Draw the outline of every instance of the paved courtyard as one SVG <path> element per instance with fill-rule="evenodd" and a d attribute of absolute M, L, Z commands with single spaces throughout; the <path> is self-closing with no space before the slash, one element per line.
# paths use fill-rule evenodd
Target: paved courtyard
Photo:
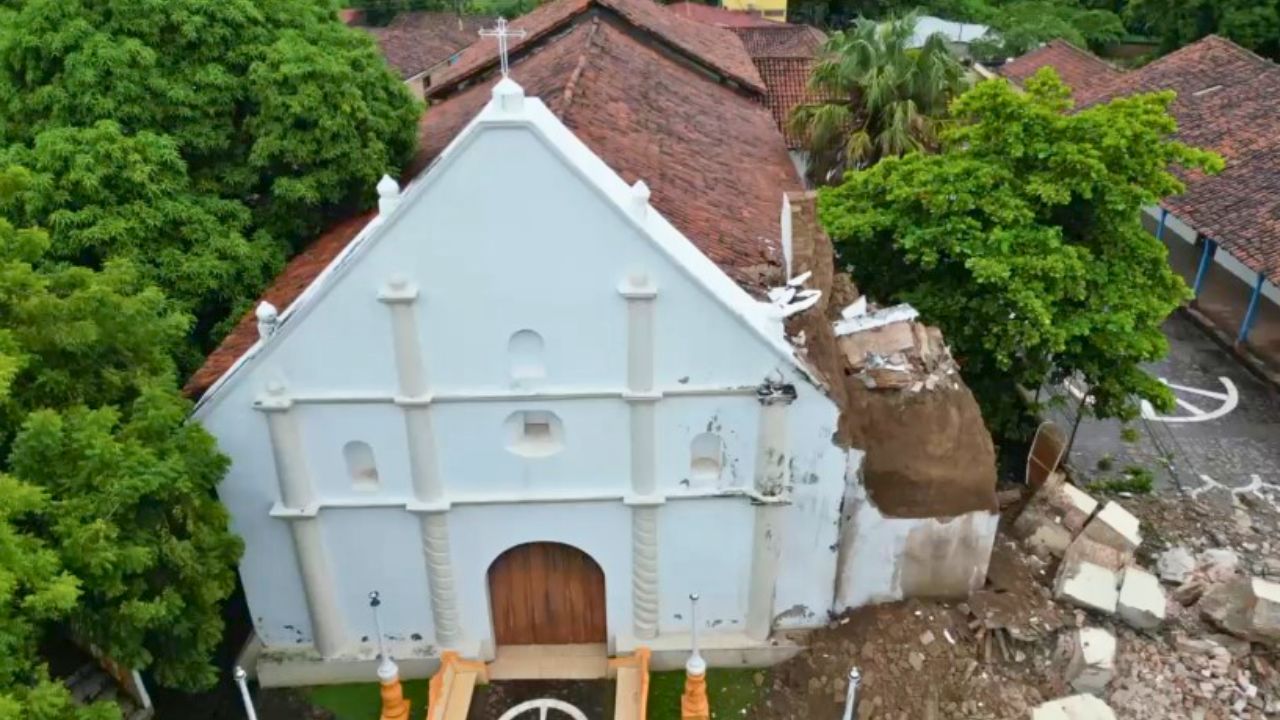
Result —
<path fill-rule="evenodd" d="M 1157 487 L 1163 491 L 1183 490 L 1194 495 L 1229 500 L 1228 490 L 1262 496 L 1274 505 L 1280 501 L 1280 393 L 1244 369 L 1236 360 L 1180 312 L 1169 319 L 1164 328 L 1170 343 L 1169 356 L 1149 369 L 1173 387 L 1180 406 L 1166 417 L 1150 409 L 1126 427 L 1116 421 L 1100 421 L 1088 417 L 1081 423 L 1069 461 L 1079 471 L 1098 477 L 1114 477 L 1131 467 L 1145 467 L 1155 475 Z M 1051 415 L 1069 434 L 1076 403 L 1067 396 Z"/>

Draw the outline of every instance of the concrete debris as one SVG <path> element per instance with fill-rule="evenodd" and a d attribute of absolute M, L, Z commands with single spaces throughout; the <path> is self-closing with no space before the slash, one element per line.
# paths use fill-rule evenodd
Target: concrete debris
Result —
<path fill-rule="evenodd" d="M 1243 639 L 1280 645 L 1280 585 L 1260 578 L 1235 577 L 1229 580 L 1212 585 L 1199 601 L 1198 607 L 1202 617 L 1208 622 L 1225 632 Z"/>
<path fill-rule="evenodd" d="M 1055 582 L 1053 594 L 1054 598 L 1082 608 L 1094 610 L 1108 614 L 1115 614 L 1118 600 L 1118 574 L 1111 569 L 1084 559 L 1078 555 L 1069 555 L 1064 557 Z"/>
<path fill-rule="evenodd" d="M 1047 702 L 1034 709 L 1032 713 L 1032 720 L 1115 720 L 1116 716 L 1110 707 L 1100 699 L 1092 695 L 1086 694 L 1081 694 Z"/>
<path fill-rule="evenodd" d="M 1157 629 L 1166 619 L 1166 598 L 1164 592 L 1155 576 L 1136 566 L 1129 566 L 1124 570 L 1117 603 L 1117 611 L 1120 618 L 1134 628 L 1146 630 Z"/>
<path fill-rule="evenodd" d="M 1085 537 L 1111 547 L 1131 557 L 1141 543 L 1140 524 L 1137 518 L 1114 501 L 1110 501 L 1090 520 L 1083 533 Z"/>
<path fill-rule="evenodd" d="M 1167 550 L 1158 557 L 1156 566 L 1160 581 L 1176 585 L 1183 583 L 1196 566 L 1196 559 L 1187 547 L 1179 545 Z"/>
<path fill-rule="evenodd" d="M 1202 552 L 1198 558 L 1195 569 L 1186 576 L 1182 583 L 1173 593 L 1173 597 L 1184 606 L 1195 604 L 1211 586 L 1231 580 L 1239 575 L 1239 557 L 1234 551 L 1223 549 L 1211 549 Z"/>
<path fill-rule="evenodd" d="M 1055 474 L 1036 492 L 1013 524 L 1010 532 L 1016 537 L 1023 540 L 1029 550 L 1043 559 L 1062 556 L 1075 537 L 1083 530 L 1098 507 L 1097 501 L 1081 490 L 1062 480 L 1062 476 Z"/>
<path fill-rule="evenodd" d="M 836 322 L 835 327 L 839 346 L 848 363 L 851 377 L 858 378 L 867 388 L 904 390 L 915 393 L 940 387 L 951 388 L 958 384 L 958 367 L 947 348 L 939 329 L 917 322 L 914 311 L 907 306 L 897 306 Z"/>
<path fill-rule="evenodd" d="M 1099 695 L 1103 694 L 1114 673 L 1117 643 L 1113 634 L 1101 628 L 1080 628 L 1074 634 L 1072 652 L 1066 671 L 1066 681 L 1078 692 Z"/>
<path fill-rule="evenodd" d="M 1101 566 L 1118 573 L 1131 563 L 1132 554 L 1123 552 L 1111 546 L 1096 541 L 1082 534 L 1074 539 L 1063 554 L 1064 562 L 1070 560 L 1082 560 Z"/>

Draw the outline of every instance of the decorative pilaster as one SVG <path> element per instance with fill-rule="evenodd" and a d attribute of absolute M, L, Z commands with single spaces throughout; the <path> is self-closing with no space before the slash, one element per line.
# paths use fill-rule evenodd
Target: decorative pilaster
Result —
<path fill-rule="evenodd" d="M 632 508 L 633 567 L 632 571 L 633 589 L 633 623 L 635 636 L 644 640 L 657 637 L 659 607 L 658 588 L 657 506 L 653 505 L 639 505 Z"/>
<path fill-rule="evenodd" d="M 285 518 L 289 524 L 297 556 L 316 649 L 322 657 L 332 657 L 343 650 L 342 622 L 323 538 L 316 514 L 315 500 L 295 419 L 291 413 L 292 401 L 284 395 L 284 387 L 276 382 L 268 386 L 266 396 L 258 400 L 255 406 L 266 415 L 280 492 L 281 501 L 272 516 Z"/>
<path fill-rule="evenodd" d="M 656 289 L 645 274 L 637 273 L 628 277 L 618 289 L 627 302 L 627 391 L 625 398 L 630 407 L 630 458 L 632 519 L 633 601 L 633 631 L 638 640 L 657 638 L 659 612 L 657 506 L 662 501 L 657 496 L 655 460 L 656 455 L 655 404 L 661 397 L 654 389 L 653 301 L 656 297 Z"/>
<path fill-rule="evenodd" d="M 447 517 L 448 506 L 438 468 L 427 370 L 418 334 L 415 306 L 419 295 L 417 287 L 400 277 L 393 277 L 377 296 L 390 309 L 393 342 L 400 393 L 396 403 L 404 412 L 414 502 L 410 508 L 421 513 L 420 520 L 424 558 L 427 572 L 436 644 L 442 647 L 457 646 L 461 638 Z"/>
<path fill-rule="evenodd" d="M 788 424 L 787 409 L 796 396 L 794 387 L 770 381 L 760 387 L 756 395 L 761 407 L 754 482 L 756 492 L 764 499 L 755 507 L 751 575 L 749 588 L 746 633 L 752 639 L 762 641 L 768 638 L 772 629 L 775 591 L 781 552 L 782 528 L 785 506 L 769 500 L 783 497 L 791 485 Z"/>

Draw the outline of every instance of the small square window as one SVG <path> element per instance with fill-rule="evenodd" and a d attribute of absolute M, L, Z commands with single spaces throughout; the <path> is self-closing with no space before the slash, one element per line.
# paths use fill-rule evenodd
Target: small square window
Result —
<path fill-rule="evenodd" d="M 552 432 L 550 419 L 541 413 L 526 413 L 524 423 L 524 439 L 528 442 L 552 442 Z"/>
<path fill-rule="evenodd" d="M 507 448 L 513 453 L 527 457 L 543 457 L 555 454 L 562 449 L 564 431 L 560 420 L 554 413 L 547 411 L 519 411 L 509 416 L 506 423 L 507 431 Z"/>

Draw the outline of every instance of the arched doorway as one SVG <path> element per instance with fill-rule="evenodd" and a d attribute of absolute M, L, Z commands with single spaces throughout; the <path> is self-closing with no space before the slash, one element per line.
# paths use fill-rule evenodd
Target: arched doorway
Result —
<path fill-rule="evenodd" d="M 560 543 L 540 542 L 514 546 L 495 559 L 488 571 L 489 592 L 496 645 L 604 643 L 607 635 L 605 613 L 605 582 L 603 570 L 591 557 L 577 548 Z"/>

